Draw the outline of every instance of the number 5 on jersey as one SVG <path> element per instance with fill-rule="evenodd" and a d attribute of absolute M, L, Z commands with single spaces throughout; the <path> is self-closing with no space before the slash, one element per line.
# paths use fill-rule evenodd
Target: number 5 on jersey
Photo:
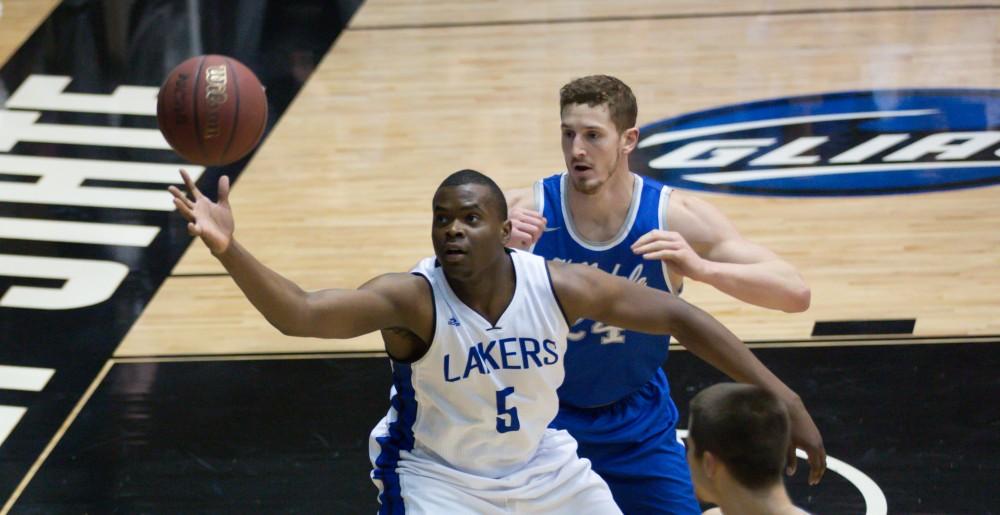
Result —
<path fill-rule="evenodd" d="M 506 407 L 506 401 L 507 397 L 514 393 L 514 387 L 508 387 L 496 392 L 497 407 L 498 415 L 496 419 L 496 432 L 503 433 L 520 430 L 520 424 L 517 413 L 517 407 Z M 509 420 L 504 417 L 505 416 L 509 417 Z"/>

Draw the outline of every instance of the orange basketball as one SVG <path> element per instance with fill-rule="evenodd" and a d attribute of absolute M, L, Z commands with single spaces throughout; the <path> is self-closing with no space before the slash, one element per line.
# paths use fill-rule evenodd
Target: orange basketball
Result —
<path fill-rule="evenodd" d="M 177 153 L 189 162 L 207 166 L 224 165 L 239 160 L 253 150 L 262 136 L 267 122 L 267 103 L 264 89 L 253 72 L 237 60 L 222 55 L 203 55 L 188 59 L 173 69 L 159 90 L 157 106 L 158 126 L 166 140 Z"/>

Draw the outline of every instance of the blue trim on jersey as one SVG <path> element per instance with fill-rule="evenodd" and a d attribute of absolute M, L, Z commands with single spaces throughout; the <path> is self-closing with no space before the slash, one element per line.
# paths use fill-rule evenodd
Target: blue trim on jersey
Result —
<path fill-rule="evenodd" d="M 561 402 L 572 406 L 585 407 L 609 404 L 627 396 L 648 382 L 667 358 L 669 337 L 647 334 L 611 327 L 584 319 L 571 328 L 565 363 L 567 377 L 558 392 Z M 532 249 L 534 253 L 549 259 L 594 265 L 606 272 L 625 277 L 653 288 L 670 291 L 661 261 L 646 261 L 632 252 L 631 245 L 650 230 L 660 229 L 661 213 L 660 198 L 664 186 L 654 180 L 638 177 L 638 195 L 634 195 L 624 231 L 607 243 L 580 242 L 573 234 L 571 221 L 566 219 L 568 208 L 564 206 L 563 191 L 564 174 L 557 174 L 542 180 L 543 215 L 548 221 L 546 230 Z"/>
<path fill-rule="evenodd" d="M 432 309 L 436 309 L 436 302 L 435 295 L 432 284 L 429 277 L 422 273 L 418 272 L 411 272 L 411 274 L 422 278 L 426 283 L 430 293 Z M 433 343 L 436 333 L 436 328 L 437 318 L 436 312 L 432 318 L 432 331 L 430 337 L 427 343 L 429 347 L 424 351 L 426 352 L 414 361 L 418 360 L 429 352 L 430 347 Z"/>
<path fill-rule="evenodd" d="M 417 407 L 414 389 L 412 385 L 412 370 L 409 364 L 392 361 L 393 379 L 395 393 L 391 399 L 391 405 L 397 414 L 396 420 L 388 425 L 388 436 L 376 437 L 381 449 L 373 474 L 373 478 L 380 480 L 383 486 L 379 499 L 380 505 L 379 515 L 400 515 L 405 513 L 399 477 L 396 471 L 401 451 L 409 451 L 413 449 L 414 443 L 413 426 L 415 422 Z"/>

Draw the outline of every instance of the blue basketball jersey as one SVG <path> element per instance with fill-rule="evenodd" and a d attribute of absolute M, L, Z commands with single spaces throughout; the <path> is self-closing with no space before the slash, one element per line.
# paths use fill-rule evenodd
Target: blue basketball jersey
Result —
<path fill-rule="evenodd" d="M 573 225 L 565 195 L 568 178 L 564 172 L 541 180 L 535 183 L 536 207 L 548 221 L 545 231 L 531 251 L 548 259 L 596 266 L 602 270 L 657 289 L 670 291 L 666 267 L 662 261 L 648 261 L 632 252 L 631 245 L 643 235 L 654 229 L 666 230 L 665 215 L 670 189 L 650 179 L 636 176 L 632 199 L 626 221 L 617 235 L 607 242 L 590 242 L 581 237 Z M 619 400 L 650 381 L 667 356 L 669 337 L 635 332 L 588 320 L 580 320 L 572 327 L 568 336 L 569 343 L 565 359 L 566 377 L 559 392 L 560 402 L 579 407 L 599 406 Z"/>

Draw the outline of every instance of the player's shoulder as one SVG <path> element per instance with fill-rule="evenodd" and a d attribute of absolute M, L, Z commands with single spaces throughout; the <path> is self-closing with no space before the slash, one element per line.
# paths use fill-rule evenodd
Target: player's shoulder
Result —
<path fill-rule="evenodd" d="M 411 274 L 417 273 L 423 275 L 428 275 L 433 273 L 435 269 L 439 268 L 439 264 L 436 257 L 431 256 L 420 259 L 410 270 Z"/>
<path fill-rule="evenodd" d="M 731 222 L 724 213 L 707 200 L 689 193 L 674 190 L 671 194 L 669 203 L 666 208 L 666 219 L 668 230 L 679 232 L 687 238 L 710 241 L 728 234 L 733 230 Z"/>
<path fill-rule="evenodd" d="M 376 292 L 394 301 L 403 302 L 408 302 L 420 296 L 429 295 L 430 289 L 428 279 L 417 273 L 411 272 L 394 272 L 379 275 L 371 279 L 359 288 Z"/>
<path fill-rule="evenodd" d="M 521 188 L 508 190 L 504 192 L 509 210 L 510 209 L 519 208 L 528 209 L 532 209 L 535 204 L 534 193 L 534 187 L 528 187 L 526 188 Z"/>

